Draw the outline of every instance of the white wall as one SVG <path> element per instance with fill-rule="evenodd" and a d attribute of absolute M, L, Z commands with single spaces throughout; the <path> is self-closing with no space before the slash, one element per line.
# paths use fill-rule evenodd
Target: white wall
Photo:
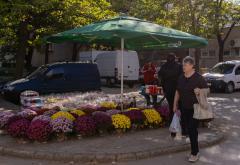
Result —
<path fill-rule="evenodd" d="M 72 57 L 73 48 L 73 44 L 69 43 L 65 43 L 61 44 L 53 44 L 52 49 L 53 50 L 50 54 L 49 52 L 49 63 L 57 62 L 62 61 L 71 61 Z M 40 53 L 39 51 L 35 49 L 33 54 L 32 61 L 32 66 L 38 67 L 39 66 L 43 65 L 45 61 L 45 52 L 43 49 Z"/>

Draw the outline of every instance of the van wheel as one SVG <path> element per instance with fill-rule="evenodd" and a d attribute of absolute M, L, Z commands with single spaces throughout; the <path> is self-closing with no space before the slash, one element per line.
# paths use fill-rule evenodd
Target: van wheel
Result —
<path fill-rule="evenodd" d="M 230 82 L 226 85 L 225 90 L 225 92 L 228 93 L 233 93 L 234 91 L 234 84 L 231 82 Z"/>
<path fill-rule="evenodd" d="M 106 79 L 106 82 L 107 86 L 111 86 L 109 87 L 113 86 L 113 84 L 111 80 L 112 79 Z"/>

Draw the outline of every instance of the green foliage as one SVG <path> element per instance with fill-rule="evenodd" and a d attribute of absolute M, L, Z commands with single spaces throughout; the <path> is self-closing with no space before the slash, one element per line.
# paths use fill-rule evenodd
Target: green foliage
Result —
<path fill-rule="evenodd" d="M 104 0 L 45 0 L 12 0 L 6 1 L 0 0 L 1 16 L 1 20 L 0 33 L 3 37 L 0 42 L 3 44 L 9 42 L 10 38 L 13 40 L 18 38 L 17 33 L 21 22 L 27 22 L 27 30 L 29 35 L 29 39 L 28 43 L 35 46 L 42 42 L 39 42 L 44 36 L 69 29 L 78 26 L 82 26 L 98 20 L 110 17 L 115 14 L 110 9 L 110 4 Z"/>

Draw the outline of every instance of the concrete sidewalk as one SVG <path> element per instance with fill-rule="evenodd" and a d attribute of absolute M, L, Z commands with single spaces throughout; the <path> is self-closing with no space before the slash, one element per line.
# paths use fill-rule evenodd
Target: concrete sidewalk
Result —
<path fill-rule="evenodd" d="M 119 137 L 118 135 L 108 135 L 100 137 L 83 138 L 76 140 L 69 140 L 62 142 L 35 143 L 31 143 L 21 144 L 17 143 L 15 139 L 7 135 L 0 135 L 0 154 L 11 156 L 15 156 L 25 158 L 42 159 L 49 160 L 64 161 L 87 162 L 95 162 L 99 163 L 114 162 L 119 162 L 129 160 L 135 160 L 153 157 L 165 154 L 173 153 L 181 151 L 189 150 L 189 143 L 184 139 L 177 141 L 170 138 L 168 129 L 164 128 L 156 129 L 133 132 L 126 133 Z M 205 129 L 200 129 L 200 134 L 199 139 L 200 143 L 200 147 L 207 147 L 218 143 L 224 140 L 224 135 L 219 132 L 203 128 Z"/>

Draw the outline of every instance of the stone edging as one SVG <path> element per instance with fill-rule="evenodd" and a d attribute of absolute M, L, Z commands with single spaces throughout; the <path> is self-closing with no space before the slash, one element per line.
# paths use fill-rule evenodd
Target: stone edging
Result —
<path fill-rule="evenodd" d="M 143 151 L 136 152 L 122 153 L 102 153 L 100 154 L 98 153 L 94 155 L 93 153 L 82 153 L 70 154 L 66 153 L 50 152 L 47 153 L 42 151 L 36 151 L 22 150 L 6 147 L 0 146 L 0 154 L 3 155 L 14 156 L 22 158 L 39 159 L 51 160 L 56 161 L 63 161 L 84 162 L 95 162 L 102 163 L 113 162 L 117 162 L 131 160 L 135 160 L 149 158 L 167 154 L 174 153 L 175 153 L 188 150 L 190 148 L 189 144 L 181 144 L 183 145 L 174 146 L 166 148 L 156 148 Z M 203 148 L 215 145 L 225 140 L 225 136 L 224 134 L 220 132 L 216 133 L 217 137 L 216 138 L 209 141 L 205 141 L 199 142 L 200 149 L 201 148 Z"/>

